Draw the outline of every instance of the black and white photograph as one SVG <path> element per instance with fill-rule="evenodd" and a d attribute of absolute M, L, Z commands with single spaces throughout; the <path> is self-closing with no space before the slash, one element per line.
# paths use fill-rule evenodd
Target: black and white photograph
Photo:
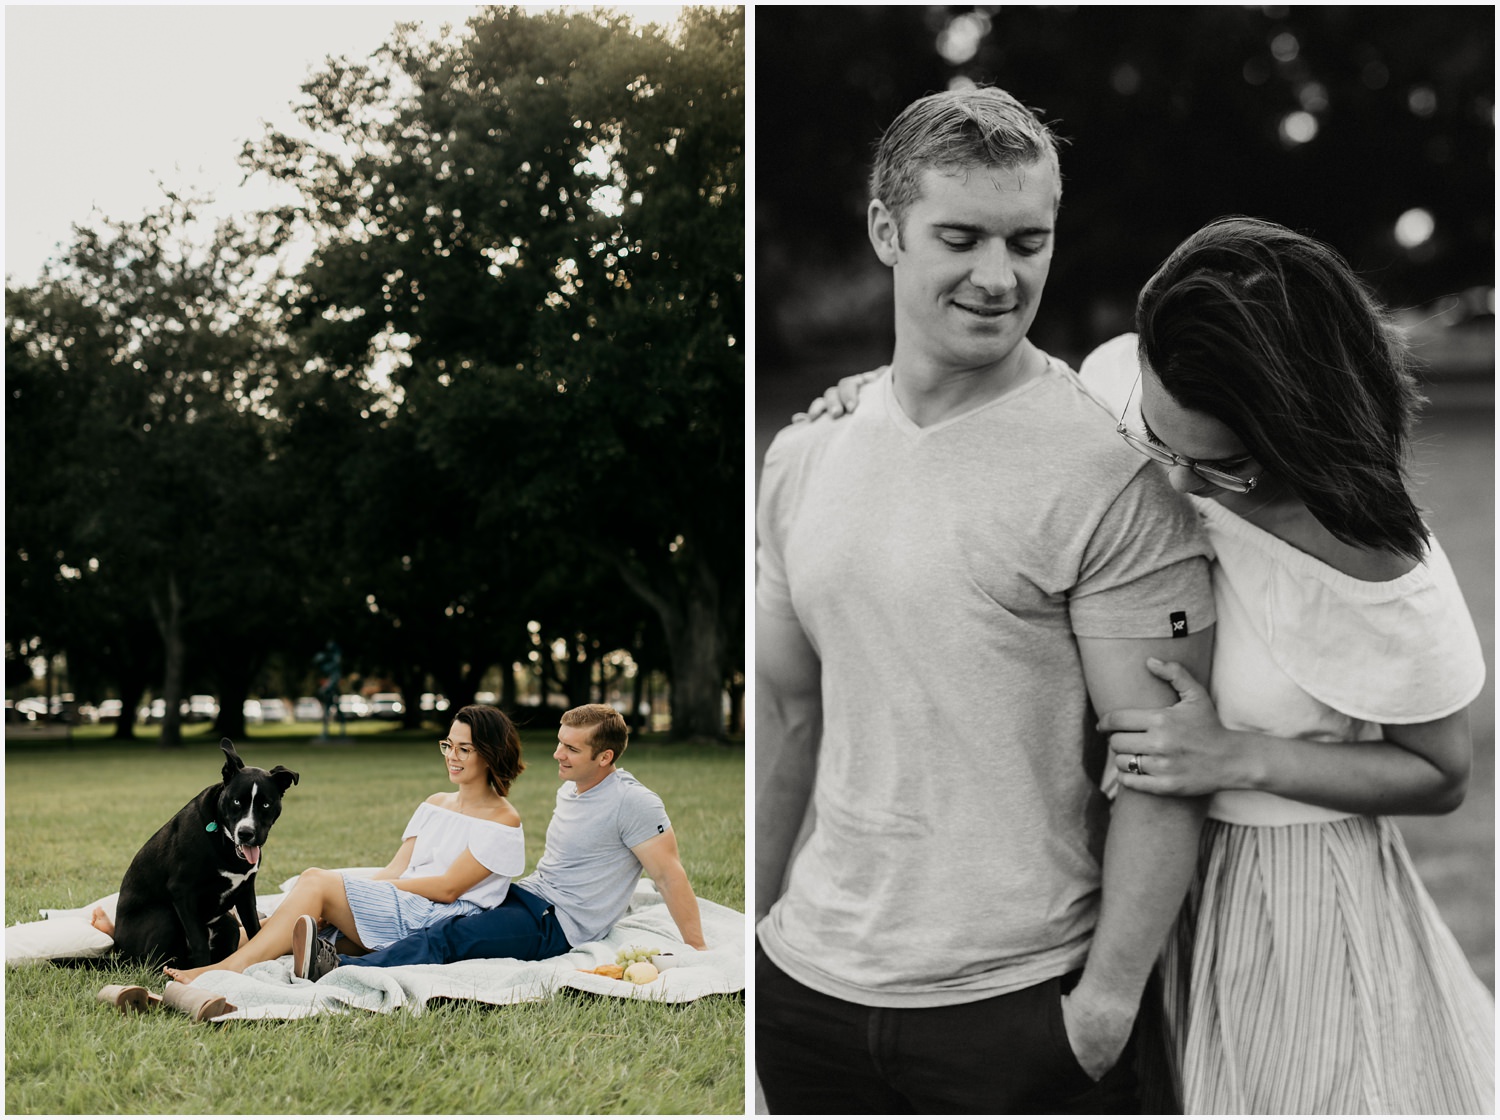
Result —
<path fill-rule="evenodd" d="M 778 1114 L 1492 1114 L 1494 1109 L 1494 13 L 1490 7 L 930 6 L 758 7 L 754 27 L 755 284 L 754 1029 L 756 1111 Z"/>

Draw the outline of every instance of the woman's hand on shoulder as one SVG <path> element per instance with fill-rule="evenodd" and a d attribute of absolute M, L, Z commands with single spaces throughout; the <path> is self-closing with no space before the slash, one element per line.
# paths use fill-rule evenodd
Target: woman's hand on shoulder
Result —
<path fill-rule="evenodd" d="M 876 379 L 880 371 L 870 371 L 841 378 L 837 384 L 825 390 L 822 395 L 812 401 L 806 411 L 794 414 L 792 422 L 812 421 L 825 414 L 831 419 L 836 419 L 855 409 L 864 386 Z"/>

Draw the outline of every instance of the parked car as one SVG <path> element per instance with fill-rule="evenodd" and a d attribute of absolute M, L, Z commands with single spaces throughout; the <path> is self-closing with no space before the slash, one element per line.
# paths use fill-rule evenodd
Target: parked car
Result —
<path fill-rule="evenodd" d="M 36 717 L 34 712 L 23 707 L 25 701 L 15 702 L 5 700 L 5 720 L 6 724 L 34 722 Z"/>
<path fill-rule="evenodd" d="M 212 721 L 216 719 L 219 711 L 219 706 L 215 697 L 201 694 L 189 696 L 184 717 L 187 721 L 192 722 Z"/>
<path fill-rule="evenodd" d="M 369 699 L 369 718 L 388 720 L 400 719 L 405 710 L 400 693 L 376 693 Z"/>
<path fill-rule="evenodd" d="M 123 714 L 123 705 L 120 699 L 104 699 L 97 707 L 97 721 L 102 722 L 117 722 Z"/>
<path fill-rule="evenodd" d="M 261 722 L 266 723 L 284 723 L 290 720 L 291 716 L 284 701 L 279 698 L 264 698 L 259 701 Z"/>
<path fill-rule="evenodd" d="M 323 703 L 315 697 L 304 696 L 296 699 L 293 706 L 293 718 L 298 721 L 313 722 L 320 721 L 323 717 Z"/>
<path fill-rule="evenodd" d="M 248 698 L 243 703 L 242 711 L 246 723 L 258 723 L 263 720 L 261 703 L 258 699 Z"/>
<path fill-rule="evenodd" d="M 421 712 L 442 712 L 448 710 L 449 704 L 447 698 L 441 695 L 428 692 L 421 695 L 419 703 Z"/>
<path fill-rule="evenodd" d="M 338 708 L 348 718 L 352 719 L 365 718 L 369 713 L 369 706 L 364 697 L 358 694 L 344 694 L 339 697 Z"/>

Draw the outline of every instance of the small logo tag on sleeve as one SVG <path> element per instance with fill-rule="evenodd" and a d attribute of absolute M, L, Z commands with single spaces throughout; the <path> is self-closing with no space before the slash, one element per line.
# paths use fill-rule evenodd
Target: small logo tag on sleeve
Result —
<path fill-rule="evenodd" d="M 1188 636 L 1187 615 L 1185 611 L 1175 611 L 1170 613 L 1169 618 L 1172 639 Z"/>

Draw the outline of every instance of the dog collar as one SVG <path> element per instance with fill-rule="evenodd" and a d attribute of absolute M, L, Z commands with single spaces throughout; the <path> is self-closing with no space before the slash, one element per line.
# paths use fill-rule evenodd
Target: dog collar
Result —
<path fill-rule="evenodd" d="M 217 830 L 217 821 L 210 821 L 205 827 L 205 831 L 211 833 Z"/>

